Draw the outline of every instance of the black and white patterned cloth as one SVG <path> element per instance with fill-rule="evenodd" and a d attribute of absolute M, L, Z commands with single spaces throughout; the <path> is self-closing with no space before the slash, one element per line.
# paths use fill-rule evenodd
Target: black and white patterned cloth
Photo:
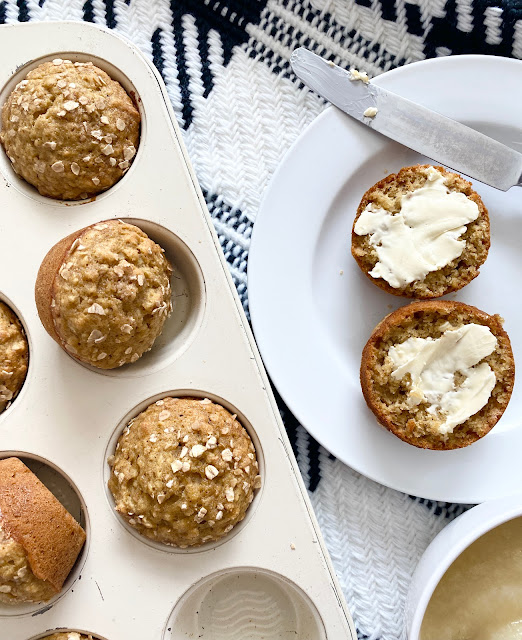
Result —
<path fill-rule="evenodd" d="M 261 197 L 274 170 L 293 141 L 326 105 L 308 91 L 294 78 L 288 63 L 292 50 L 301 44 L 345 67 L 356 66 L 372 75 L 428 57 L 476 53 L 522 58 L 522 0 L 170 0 L 0 0 L 0 23 L 35 20 L 82 20 L 106 26 L 129 38 L 153 60 L 164 79 L 241 300 L 248 314 L 246 270 L 251 232 Z M 434 535 L 464 507 L 430 502 L 389 490 L 355 473 L 328 454 L 302 428 L 280 402 L 286 427 L 361 639 L 399 640 L 404 638 L 403 606 L 411 574 L 420 556 Z M 280 256 L 281 278 L 285 279 L 284 256 Z"/>

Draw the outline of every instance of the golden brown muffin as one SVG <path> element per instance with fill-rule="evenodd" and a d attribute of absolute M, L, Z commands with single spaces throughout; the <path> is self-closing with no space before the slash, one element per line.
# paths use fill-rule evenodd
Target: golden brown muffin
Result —
<path fill-rule="evenodd" d="M 77 632 L 63 632 L 53 633 L 52 635 L 46 636 L 41 640 L 96 640 L 98 639 L 90 634 L 85 634 Z"/>
<path fill-rule="evenodd" d="M 116 183 L 128 169 L 139 143 L 140 115 L 132 101 L 121 85 L 91 63 L 72 62 L 68 60 L 57 59 L 40 65 L 28 73 L 27 77 L 17 84 L 2 108 L 2 127 L 0 139 L 15 171 L 44 195 L 59 199 L 72 200 L 87 198 L 107 189 Z"/>
<path fill-rule="evenodd" d="M 5 410 L 20 390 L 25 380 L 28 366 L 28 346 L 26 337 L 20 322 L 12 310 L 0 301 L 0 413 Z"/>
<path fill-rule="evenodd" d="M 363 394 L 369 407 L 382 425 L 404 441 L 420 448 L 446 450 L 467 446 L 487 434 L 499 420 L 507 406 L 513 389 L 515 365 L 509 338 L 502 326 L 502 319 L 497 315 L 490 315 L 464 303 L 448 301 L 425 301 L 410 304 L 395 311 L 384 318 L 374 330 L 363 351 L 360 374 Z M 488 328 L 490 332 L 472 327 L 481 334 L 467 340 L 472 350 L 481 343 L 482 353 L 490 353 L 465 367 L 458 367 L 448 374 L 451 393 L 460 392 L 460 396 L 452 395 L 454 411 L 463 410 L 468 400 L 464 395 L 471 375 L 482 373 L 491 390 L 488 396 L 486 387 L 485 405 L 448 431 L 449 412 L 441 409 L 441 401 L 431 399 L 419 383 L 417 373 L 429 370 L 436 358 L 430 353 L 420 356 L 406 347 L 418 349 L 416 340 L 421 339 L 424 346 L 433 344 L 445 336 L 447 353 L 462 356 L 456 349 L 465 347 L 461 333 L 469 329 L 469 324 Z M 440 385 L 440 370 L 434 382 Z M 408 365 L 399 366 L 410 357 Z"/>
<path fill-rule="evenodd" d="M 254 446 L 246 430 L 225 408 L 206 399 L 180 398 L 167 397 L 153 404 L 131 421 L 120 438 L 115 451 L 108 461 L 112 471 L 109 483 L 116 505 L 116 510 L 141 534 L 155 541 L 184 548 L 220 539 L 242 520 L 253 498 L 254 490 L 260 486 L 260 479 Z"/>
<path fill-rule="evenodd" d="M 358 208 L 352 231 L 352 254 L 362 271 L 380 288 L 395 295 L 423 299 L 436 298 L 464 287 L 479 274 L 480 267 L 486 260 L 490 244 L 490 233 L 488 212 L 480 197 L 471 187 L 471 183 L 439 166 L 418 165 L 401 169 L 397 174 L 392 174 L 371 187 L 364 195 Z M 458 254 L 442 267 L 436 268 L 441 246 L 441 228 L 437 229 L 430 238 L 439 244 L 425 244 L 426 237 L 421 242 L 417 236 L 412 246 L 396 259 L 397 272 L 390 274 L 382 262 L 385 242 L 390 230 L 386 229 L 381 235 L 368 232 L 360 216 L 364 213 L 383 210 L 387 213 L 388 227 L 391 223 L 391 218 L 401 214 L 407 202 L 412 213 L 414 193 L 432 184 L 436 174 L 443 177 L 443 184 L 450 197 L 462 198 L 455 194 L 461 194 L 473 204 L 468 206 L 477 217 L 466 224 L 459 225 L 460 233 L 450 225 L 444 237 L 444 248 Z M 405 265 L 410 264 L 410 258 L 420 259 L 424 268 L 421 273 L 426 274 L 418 279 L 408 282 L 409 277 L 415 270 L 406 272 Z M 445 200 L 440 200 L 433 217 L 438 221 L 444 216 Z M 398 246 L 404 249 L 406 245 L 402 238 L 391 243 L 392 248 Z M 418 225 L 418 232 L 423 225 Z"/>
<path fill-rule="evenodd" d="M 52 248 L 44 259 L 38 273 L 35 290 L 37 309 L 45 329 L 58 344 L 79 360 L 102 369 L 110 369 L 135 361 L 152 347 L 172 309 L 170 279 L 172 271 L 163 249 L 137 227 L 118 220 L 111 220 L 92 225 L 78 231 L 63 239 Z"/>
<path fill-rule="evenodd" d="M 22 602 L 40 602 L 48 600 L 60 592 L 84 544 L 86 536 L 83 529 L 54 496 L 26 466 L 17 458 L 0 459 L 0 602 L 15 604 Z"/>

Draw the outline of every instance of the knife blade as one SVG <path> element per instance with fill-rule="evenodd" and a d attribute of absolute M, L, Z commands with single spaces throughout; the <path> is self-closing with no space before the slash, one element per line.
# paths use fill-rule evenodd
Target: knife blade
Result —
<path fill-rule="evenodd" d="M 522 186 L 522 154 L 499 142 L 467 126 L 373 84 L 357 78 L 357 73 L 345 70 L 301 47 L 293 52 L 290 60 L 293 71 L 307 86 L 349 115 L 378 132 L 440 163 L 499 190 L 506 191 L 513 186 Z"/>

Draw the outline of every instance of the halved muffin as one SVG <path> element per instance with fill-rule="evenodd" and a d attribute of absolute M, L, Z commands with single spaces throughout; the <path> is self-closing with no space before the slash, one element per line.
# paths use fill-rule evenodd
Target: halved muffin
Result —
<path fill-rule="evenodd" d="M 421 448 L 445 450 L 467 446 L 485 435 L 494 427 L 507 407 L 513 389 L 515 365 L 509 338 L 502 326 L 502 319 L 497 315 L 490 315 L 472 306 L 452 301 L 424 301 L 410 304 L 395 311 L 384 318 L 375 328 L 363 350 L 360 373 L 362 390 L 367 404 L 382 425 L 404 441 Z"/>
<path fill-rule="evenodd" d="M 463 287 L 476 277 L 487 256 L 490 244 L 490 233 L 488 212 L 480 197 L 471 187 L 471 183 L 439 166 L 417 165 L 404 168 L 377 183 L 365 193 L 358 208 L 352 231 L 352 254 L 361 269 L 377 286 L 394 295 L 423 299 L 436 298 Z"/>

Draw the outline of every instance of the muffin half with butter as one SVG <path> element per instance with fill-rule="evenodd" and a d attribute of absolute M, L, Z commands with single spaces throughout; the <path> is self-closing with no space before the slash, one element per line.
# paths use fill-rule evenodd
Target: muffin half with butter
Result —
<path fill-rule="evenodd" d="M 352 254 L 361 269 L 377 286 L 394 295 L 423 299 L 436 298 L 460 289 L 476 277 L 487 257 L 490 244 L 490 230 L 488 212 L 480 197 L 471 187 L 471 183 L 439 166 L 418 165 L 404 168 L 377 183 L 365 193 L 358 208 L 352 231 Z"/>
<path fill-rule="evenodd" d="M 421 448 L 443 450 L 460 448 L 471 444 L 484 436 L 495 426 L 507 407 L 513 390 L 515 366 L 509 337 L 502 327 L 503 320 L 497 315 L 490 315 L 465 303 L 450 301 L 422 301 L 405 306 L 386 316 L 374 330 L 363 351 L 360 372 L 362 391 L 368 405 L 381 424 L 405 442 Z"/>
<path fill-rule="evenodd" d="M 172 310 L 170 277 L 173 271 L 163 249 L 137 227 L 119 220 L 107 220 L 79 230 L 58 242 L 46 255 L 39 269 L 35 289 L 36 304 L 41 321 L 49 334 L 61 347 L 78 360 L 101 369 L 113 369 L 135 361 L 151 348 L 163 329 L 166 320 Z"/>

